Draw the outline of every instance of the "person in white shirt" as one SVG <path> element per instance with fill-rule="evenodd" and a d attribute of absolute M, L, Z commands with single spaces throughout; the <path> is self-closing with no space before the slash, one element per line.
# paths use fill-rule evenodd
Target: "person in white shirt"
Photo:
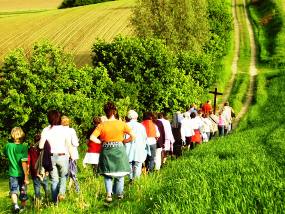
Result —
<path fill-rule="evenodd" d="M 226 124 L 225 131 L 227 135 L 231 130 L 232 128 L 232 121 L 233 117 L 231 116 L 235 116 L 235 114 L 233 108 L 229 106 L 229 102 L 225 102 L 224 104 L 223 113 L 224 111 L 224 116 L 227 121 L 227 126 Z"/>
<path fill-rule="evenodd" d="M 79 158 L 79 155 L 77 147 L 79 146 L 79 140 L 76 133 L 75 129 L 69 127 L 70 123 L 70 119 L 66 116 L 62 116 L 61 119 L 61 125 L 63 125 L 67 132 L 69 132 L 71 139 L 72 149 L 72 153 L 73 159 L 70 158 L 69 161 L 69 175 L 70 179 L 69 184 L 69 190 L 74 182 L 75 186 L 75 189 L 78 194 L 80 191 L 80 189 L 78 181 L 76 176 L 77 172 L 77 163 L 76 163 Z"/>
<path fill-rule="evenodd" d="M 185 112 L 184 114 L 184 118 L 181 122 L 181 128 L 180 133 L 181 131 L 181 137 L 182 141 L 184 141 L 188 147 L 188 148 L 192 148 L 191 145 L 191 137 L 195 134 L 194 131 L 193 124 L 190 118 L 190 116 L 189 112 Z M 195 114 L 194 112 L 193 114 Z"/>
<path fill-rule="evenodd" d="M 202 117 L 203 125 L 202 132 L 203 142 L 208 142 L 210 139 L 211 128 L 212 124 L 210 119 L 209 118 L 208 114 L 203 114 Z"/>
<path fill-rule="evenodd" d="M 51 149 L 51 158 L 53 170 L 50 173 L 52 185 L 52 199 L 54 203 L 57 203 L 65 198 L 66 186 L 66 180 L 68 175 L 69 157 L 73 158 L 70 132 L 61 125 L 61 115 L 59 111 L 55 110 L 50 110 L 47 115 L 49 124 L 51 124 L 48 127 L 44 128 L 41 134 L 41 140 L 40 138 L 39 149 L 43 149 L 46 141 L 48 141 L 50 145 Z"/>
<path fill-rule="evenodd" d="M 162 123 L 164 128 L 165 134 L 165 138 L 163 156 L 163 163 L 165 163 L 168 155 L 172 155 L 173 151 L 174 137 L 172 131 L 171 125 L 169 121 L 166 119 L 164 114 L 163 113 L 159 113 L 158 116 L 159 119 Z"/>

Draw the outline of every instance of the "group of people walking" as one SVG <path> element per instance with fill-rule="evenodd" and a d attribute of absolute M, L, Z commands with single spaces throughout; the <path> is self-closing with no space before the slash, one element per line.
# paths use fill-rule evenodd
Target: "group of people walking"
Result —
<path fill-rule="evenodd" d="M 123 199 L 124 183 L 124 177 L 128 174 L 130 183 L 134 182 L 141 174 L 143 170 L 150 172 L 160 169 L 169 156 L 181 156 L 183 147 L 191 150 L 198 144 L 205 142 L 218 135 L 222 136 L 230 132 L 234 112 L 226 101 L 218 115 L 213 114 L 211 102 L 207 101 L 199 110 L 193 103 L 188 111 L 184 113 L 176 112 L 170 122 L 163 113 L 157 113 L 147 112 L 143 113 L 142 123 L 138 121 L 138 113 L 131 109 L 124 119 L 119 118 L 116 106 L 110 101 L 103 106 L 106 116 L 93 118 L 94 127 L 87 134 L 87 143 L 88 149 L 83 160 L 83 165 L 91 164 L 95 175 L 103 175 L 106 192 L 106 202 L 111 202 L 115 196 L 118 200 Z M 51 182 L 51 200 L 56 204 L 65 198 L 67 178 L 72 178 L 70 183 L 74 183 L 76 192 L 80 192 L 80 187 L 76 176 L 77 170 L 76 162 L 79 158 L 78 150 L 79 140 L 74 129 L 70 127 L 70 118 L 61 115 L 59 111 L 51 110 L 47 114 L 49 125 L 41 133 L 36 135 L 34 144 L 28 149 L 22 144 L 25 134 L 20 127 L 13 128 L 11 134 L 13 141 L 6 144 L 4 152 L 9 161 L 10 191 L 15 213 L 20 210 L 18 203 L 18 195 L 23 207 L 27 199 L 26 187 L 29 182 L 29 172 L 33 181 L 36 201 L 40 199 L 40 189 L 42 185 L 46 195 L 48 191 L 48 176 Z"/>

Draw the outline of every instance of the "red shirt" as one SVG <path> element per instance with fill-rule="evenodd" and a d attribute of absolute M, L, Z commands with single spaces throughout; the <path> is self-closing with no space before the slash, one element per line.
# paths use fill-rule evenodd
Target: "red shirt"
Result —
<path fill-rule="evenodd" d="M 102 145 L 94 142 L 90 140 L 89 141 L 87 145 L 88 145 L 88 148 L 87 152 L 90 153 L 100 153 L 102 149 Z"/>
<path fill-rule="evenodd" d="M 205 103 L 202 108 L 202 110 L 205 114 L 209 114 L 210 111 L 212 111 L 212 107 L 211 104 L 207 103 Z"/>
<path fill-rule="evenodd" d="M 34 178 L 37 176 L 37 170 L 35 168 L 36 163 L 38 159 L 39 155 L 40 152 L 38 148 L 34 147 L 31 147 L 28 151 L 28 163 L 30 171 L 30 173 L 33 179 Z"/>

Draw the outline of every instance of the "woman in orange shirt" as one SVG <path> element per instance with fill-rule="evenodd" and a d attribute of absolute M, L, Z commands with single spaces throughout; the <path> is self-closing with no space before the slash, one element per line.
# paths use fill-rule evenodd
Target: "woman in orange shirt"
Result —
<path fill-rule="evenodd" d="M 108 120 L 99 124 L 90 137 L 90 141 L 91 140 L 96 143 L 101 143 L 103 144 L 101 153 L 99 159 L 99 173 L 104 176 L 105 187 L 107 192 L 106 202 L 112 202 L 112 193 L 117 195 L 119 200 L 123 198 L 124 176 L 130 173 L 128 158 L 123 143 L 127 143 L 133 141 L 135 137 L 130 127 L 124 122 L 116 119 L 115 116 L 117 112 L 117 108 L 112 102 L 108 102 L 108 103 L 104 105 L 104 111 L 108 119 Z M 129 135 L 128 139 L 124 139 L 125 134 Z M 100 141 L 98 138 L 100 135 Z M 114 185 L 113 182 L 113 177 L 114 179 Z"/>

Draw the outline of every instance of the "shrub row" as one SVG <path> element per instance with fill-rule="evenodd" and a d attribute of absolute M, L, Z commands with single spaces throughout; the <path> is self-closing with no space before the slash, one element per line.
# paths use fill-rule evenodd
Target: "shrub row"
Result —
<path fill-rule="evenodd" d="M 64 0 L 60 6 L 59 5 L 59 9 L 74 7 L 86 5 L 94 4 L 110 1 L 115 1 L 113 0 Z"/>

